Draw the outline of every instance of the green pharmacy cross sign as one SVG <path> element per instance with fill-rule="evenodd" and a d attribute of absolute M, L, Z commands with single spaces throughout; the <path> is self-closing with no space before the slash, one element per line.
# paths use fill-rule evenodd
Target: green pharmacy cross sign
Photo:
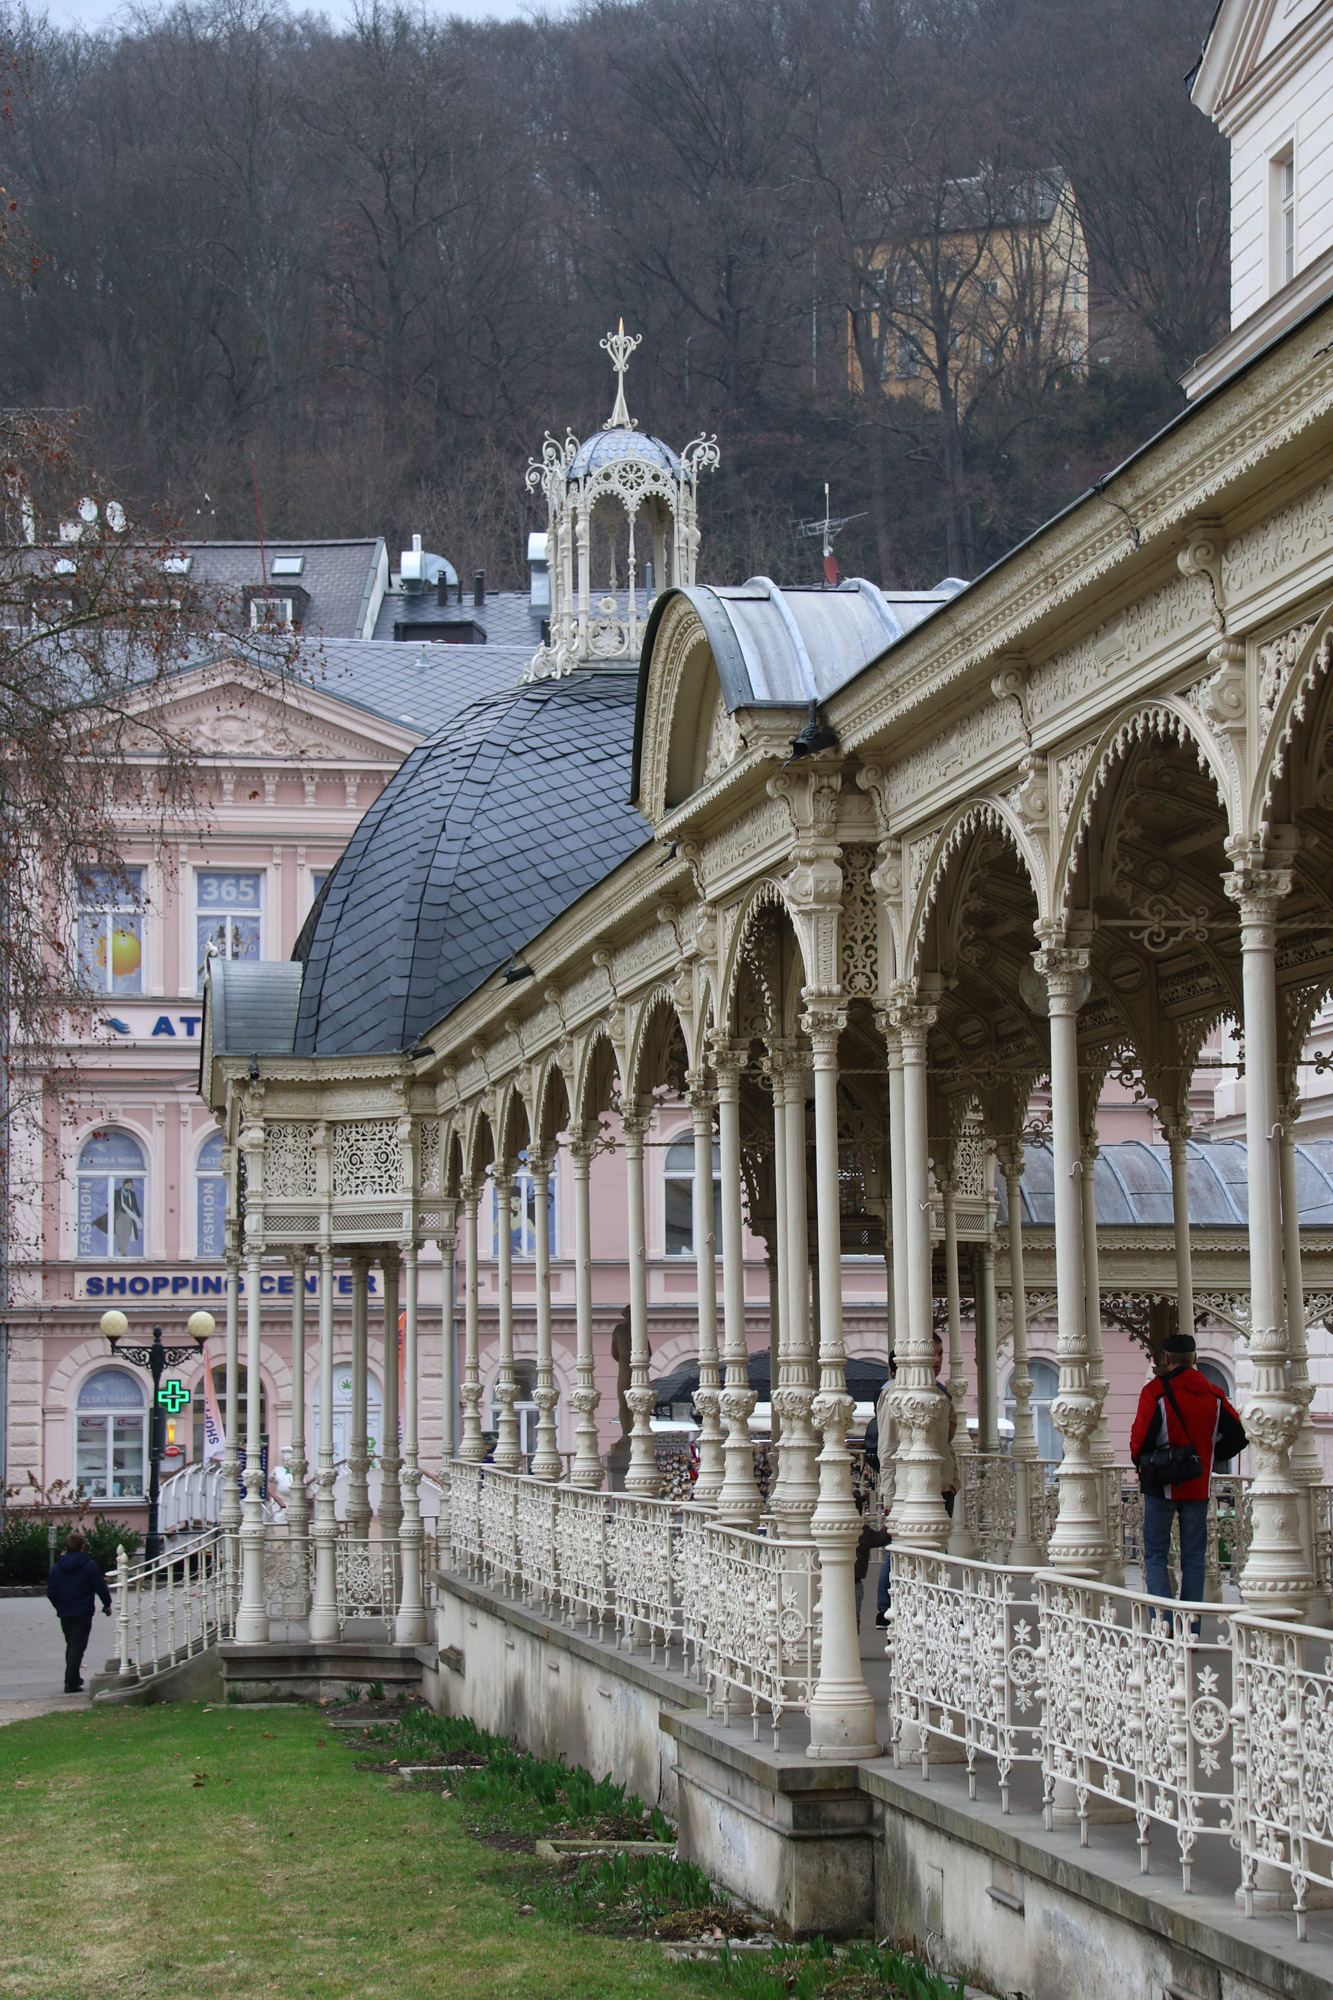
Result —
<path fill-rule="evenodd" d="M 170 1378 L 157 1390 L 157 1402 L 166 1408 L 172 1416 L 177 1415 L 180 1410 L 191 1402 L 191 1392 L 183 1387 L 179 1379 Z"/>

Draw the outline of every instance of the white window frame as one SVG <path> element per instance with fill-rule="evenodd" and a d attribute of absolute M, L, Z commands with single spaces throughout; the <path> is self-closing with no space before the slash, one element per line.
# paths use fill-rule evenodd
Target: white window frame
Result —
<path fill-rule="evenodd" d="M 155 1253 L 152 1228 L 152 1190 L 154 1163 L 150 1143 L 143 1134 L 127 1126 L 100 1123 L 84 1130 L 75 1141 L 70 1179 L 73 1187 L 72 1257 L 81 1262 L 105 1262 L 130 1265 L 150 1259 Z M 127 1138 L 137 1147 L 144 1163 L 141 1174 L 123 1174 L 118 1177 L 142 1179 L 141 1224 L 142 1249 L 136 1253 L 121 1253 L 115 1248 L 111 1209 L 110 1185 L 118 1176 L 113 1168 L 83 1168 L 82 1157 L 86 1146 L 100 1135 Z M 100 1180 L 107 1183 L 107 1248 L 103 1251 L 83 1251 L 80 1246 L 80 1219 L 81 1193 L 85 1181 Z"/>
<path fill-rule="evenodd" d="M 259 882 L 258 939 L 258 960 L 266 958 L 268 942 L 267 918 L 271 895 L 270 871 L 267 867 L 243 864 L 227 865 L 200 862 L 192 868 L 192 886 L 188 909 L 188 957 L 185 962 L 196 966 L 196 984 L 193 990 L 197 995 L 203 992 L 203 972 L 199 965 L 199 923 L 201 916 L 216 916 L 217 912 L 201 908 L 200 899 L 201 878 L 215 876 L 245 876 L 254 878 Z M 256 914 L 247 910 L 241 914 L 249 915 Z"/>
<path fill-rule="evenodd" d="M 146 1392 L 129 1368 L 100 1360 L 84 1379 L 74 1400 L 74 1463 L 76 1484 L 79 1476 L 80 1428 L 82 1422 L 102 1419 L 104 1438 L 104 1489 L 100 1494 L 87 1488 L 88 1498 L 107 1503 L 141 1501 L 146 1494 L 149 1474 L 148 1453 L 148 1428 L 150 1413 Z M 122 1420 L 137 1414 L 131 1405 L 119 1410 L 110 1407 L 84 1409 L 80 1407 L 80 1396 L 89 1381 L 104 1373 L 113 1373 L 124 1377 L 140 1391 L 142 1400 L 137 1412 L 140 1420 L 140 1484 L 137 1490 L 118 1494 L 112 1491 L 113 1422 L 118 1416 Z"/>
<path fill-rule="evenodd" d="M 1277 293 L 1295 277 L 1297 267 L 1296 156 L 1294 133 L 1270 158 L 1268 198 L 1269 212 L 1269 265 L 1270 293 Z"/>
<path fill-rule="evenodd" d="M 666 1137 L 662 1154 L 661 1191 L 661 1241 L 663 1258 L 673 1264 L 698 1262 L 693 1232 L 693 1189 L 694 1179 L 692 1127 L 686 1126 Z M 690 1246 L 688 1250 L 674 1249 L 667 1245 L 667 1182 L 688 1183 L 690 1190 Z M 720 1143 L 715 1132 L 713 1138 L 713 1161 L 715 1259 L 719 1268 L 722 1260 Z M 671 1152 L 677 1145 L 690 1148 L 690 1164 L 688 1173 L 669 1166 Z"/>
<path fill-rule="evenodd" d="M 81 884 L 88 875 L 106 875 L 112 871 L 81 867 L 76 874 L 73 950 L 74 961 L 79 967 L 81 979 L 85 973 L 80 933 L 85 919 L 98 915 L 109 924 L 112 919 L 129 915 L 137 916 L 140 957 L 137 987 L 116 990 L 112 983 L 111 955 L 108 947 L 105 968 L 108 984 L 90 989 L 107 1000 L 141 998 L 152 992 L 149 974 L 149 869 L 145 862 L 125 862 L 124 873 L 128 882 L 137 878 L 138 887 L 85 905 L 82 900 Z"/>
<path fill-rule="evenodd" d="M 255 631 L 271 631 L 291 629 L 294 623 L 294 599 L 267 592 L 262 594 L 256 593 L 250 600 L 250 630 Z"/>

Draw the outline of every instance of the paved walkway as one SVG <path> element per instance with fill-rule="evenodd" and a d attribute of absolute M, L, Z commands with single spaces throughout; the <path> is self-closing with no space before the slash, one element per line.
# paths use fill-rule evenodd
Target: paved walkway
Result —
<path fill-rule="evenodd" d="M 63 1695 L 63 1641 L 60 1624 L 50 1604 L 43 1598 L 0 1598 L 0 1725 L 57 1710 L 87 1707 L 88 1695 Z M 84 1663 L 85 1679 L 100 1666 L 108 1651 L 112 1623 L 98 1616 Z"/>

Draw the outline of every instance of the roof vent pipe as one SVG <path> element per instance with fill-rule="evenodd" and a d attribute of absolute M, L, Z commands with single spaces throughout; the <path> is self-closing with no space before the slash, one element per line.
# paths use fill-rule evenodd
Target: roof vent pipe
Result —
<path fill-rule="evenodd" d="M 419 595 L 423 591 L 425 579 L 425 560 L 421 534 L 413 534 L 411 550 L 403 550 L 400 561 L 400 574 L 404 592 L 409 595 Z"/>
<path fill-rule="evenodd" d="M 447 606 L 449 602 L 449 585 L 448 572 L 442 568 L 437 581 L 437 605 L 442 608 Z"/>
<path fill-rule="evenodd" d="M 479 607 L 484 605 L 486 596 L 485 589 L 485 570 L 478 570 L 474 577 L 474 606 Z"/>

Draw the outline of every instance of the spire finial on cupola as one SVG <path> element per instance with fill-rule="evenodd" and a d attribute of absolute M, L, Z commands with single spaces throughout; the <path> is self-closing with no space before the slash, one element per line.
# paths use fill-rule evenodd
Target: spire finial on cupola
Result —
<path fill-rule="evenodd" d="M 631 356 L 641 343 L 642 336 L 626 336 L 622 317 L 617 334 L 608 333 L 599 344 L 609 355 L 618 379 L 616 399 L 610 418 L 602 428 L 607 431 L 636 428 L 636 422 L 629 417 L 624 390 L 624 379 Z"/>

